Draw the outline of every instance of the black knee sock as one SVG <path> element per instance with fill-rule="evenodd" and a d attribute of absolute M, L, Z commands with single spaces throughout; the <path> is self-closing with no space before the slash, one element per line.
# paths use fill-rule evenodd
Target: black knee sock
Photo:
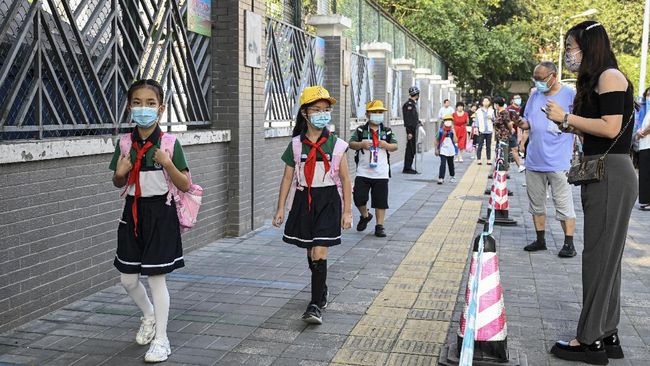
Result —
<path fill-rule="evenodd" d="M 569 245 L 573 246 L 574 242 L 573 244 L 573 236 L 571 236 L 565 235 L 564 243 Z"/>
<path fill-rule="evenodd" d="M 310 254 L 307 255 L 308 266 L 311 272 L 312 271 L 313 273 L 312 265 L 313 267 L 313 261 L 310 256 Z"/>
<path fill-rule="evenodd" d="M 327 259 L 320 259 L 318 260 L 313 260 L 311 268 L 312 269 L 311 286 L 312 291 L 311 298 L 311 303 L 316 304 L 320 306 L 324 292 L 326 284 L 327 270 Z"/>
<path fill-rule="evenodd" d="M 541 244 L 545 243 L 545 230 L 540 230 L 542 231 L 536 231 L 537 237 L 537 242 Z"/>

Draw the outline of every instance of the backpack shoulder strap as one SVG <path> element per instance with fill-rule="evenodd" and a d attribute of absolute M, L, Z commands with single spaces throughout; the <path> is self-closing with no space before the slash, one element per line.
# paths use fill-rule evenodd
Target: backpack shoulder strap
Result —
<path fill-rule="evenodd" d="M 131 134 L 121 134 L 119 138 L 119 142 L 118 142 L 122 156 L 129 156 L 132 144 Z"/>
<path fill-rule="evenodd" d="M 162 133 L 161 138 L 161 142 L 160 146 L 161 150 L 168 152 L 170 155 L 170 157 L 173 157 L 175 144 L 176 140 L 176 136 L 172 134 L 168 133 Z"/>
<path fill-rule="evenodd" d="M 176 136 L 172 134 L 162 132 L 164 133 L 161 134 L 160 149 L 168 153 L 171 159 L 173 157 L 175 144 L 176 140 Z M 169 190 L 167 200 L 167 205 L 170 205 L 173 195 L 178 195 L 178 190 L 172 181 L 169 175 L 165 169 L 163 169 L 163 173 L 167 182 Z M 191 178 L 189 178 L 190 182 L 191 184 Z"/>

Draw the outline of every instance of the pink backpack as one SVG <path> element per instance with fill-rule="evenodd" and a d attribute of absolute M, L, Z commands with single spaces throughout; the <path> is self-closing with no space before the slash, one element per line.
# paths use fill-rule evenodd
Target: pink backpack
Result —
<path fill-rule="evenodd" d="M 339 174 L 341 160 L 346 156 L 345 154 L 348 144 L 343 140 L 337 137 L 331 159 L 330 170 L 329 172 L 333 181 L 335 182 L 339 194 L 341 198 L 341 204 L 343 207 L 343 198 L 342 183 Z M 294 168 L 294 178 L 288 198 L 289 202 L 287 207 L 290 212 L 292 205 L 296 190 L 302 190 L 305 188 L 299 185 L 301 159 L 302 151 L 302 143 L 299 136 L 297 136 L 292 138 L 292 147 L 295 165 Z"/>
<path fill-rule="evenodd" d="M 194 226 L 197 220 L 199 210 L 202 202 L 203 188 L 193 183 L 190 172 L 185 173 L 190 181 L 190 188 L 187 192 L 183 192 L 176 187 L 167 173 L 163 168 L 163 173 L 167 182 L 169 191 L 166 204 L 171 205 L 172 198 L 175 202 L 181 234 L 186 232 Z M 172 158 L 176 139 L 173 134 L 162 133 L 161 138 L 161 150 L 166 151 Z M 119 144 L 122 155 L 129 156 L 132 143 L 131 134 L 120 135 Z M 123 197 L 128 188 L 126 186 Z"/>

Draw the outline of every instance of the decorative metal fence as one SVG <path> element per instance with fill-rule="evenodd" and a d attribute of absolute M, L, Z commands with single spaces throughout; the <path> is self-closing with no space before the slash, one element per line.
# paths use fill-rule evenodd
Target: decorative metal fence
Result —
<path fill-rule="evenodd" d="M 267 65 L 265 79 L 265 115 L 268 126 L 277 126 L 290 125 L 298 111 L 300 93 L 305 87 L 315 85 L 322 85 L 324 78 L 324 39 L 309 34 L 298 28 L 283 22 L 269 18 L 267 26 Z"/>
<path fill-rule="evenodd" d="M 368 102 L 373 99 L 373 60 L 370 59 L 360 54 L 352 52 L 350 65 L 351 74 L 351 107 L 352 118 L 362 119 L 365 118 L 365 107 Z"/>
<path fill-rule="evenodd" d="M 401 108 L 403 103 L 402 98 L 402 72 L 391 68 L 388 73 L 391 73 L 391 83 L 390 87 L 391 103 L 391 118 L 402 118 L 402 112 Z"/>
<path fill-rule="evenodd" d="M 160 123 L 169 127 L 179 125 L 206 125 L 210 123 L 210 38 L 189 32 L 185 24 L 188 0 L 0 0 L 0 139 L 15 139 L 112 134 L 129 125 L 125 115 L 127 90 L 131 82 L 142 77 L 159 80 L 165 89 L 167 110 Z"/>

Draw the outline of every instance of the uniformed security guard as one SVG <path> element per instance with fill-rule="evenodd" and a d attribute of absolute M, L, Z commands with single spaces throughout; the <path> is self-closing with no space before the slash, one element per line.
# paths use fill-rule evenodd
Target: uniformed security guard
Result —
<path fill-rule="evenodd" d="M 416 85 L 409 88 L 409 95 L 410 97 L 403 106 L 403 113 L 402 113 L 407 135 L 407 140 L 403 172 L 405 174 L 418 174 L 418 172 L 411 167 L 416 153 L 416 145 L 417 131 L 420 124 L 417 107 L 416 104 L 419 98 L 420 90 Z"/>

